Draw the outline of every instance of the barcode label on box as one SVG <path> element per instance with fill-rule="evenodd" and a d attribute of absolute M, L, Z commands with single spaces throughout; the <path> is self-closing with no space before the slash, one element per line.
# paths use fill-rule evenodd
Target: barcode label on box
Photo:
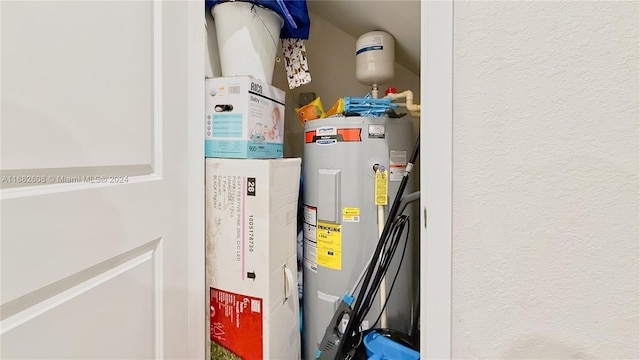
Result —
<path fill-rule="evenodd" d="M 260 301 L 258 300 L 251 300 L 251 311 L 256 313 L 260 313 L 261 312 Z"/>

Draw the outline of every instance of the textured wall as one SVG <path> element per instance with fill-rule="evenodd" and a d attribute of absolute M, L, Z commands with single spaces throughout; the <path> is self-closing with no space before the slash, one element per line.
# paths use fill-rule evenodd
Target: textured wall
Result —
<path fill-rule="evenodd" d="M 454 3 L 453 253 L 452 330 L 452 353 L 454 358 L 607 358 L 611 359 L 640 358 L 639 341 L 639 261 L 639 132 L 639 2 L 474 2 L 458 1 Z"/>

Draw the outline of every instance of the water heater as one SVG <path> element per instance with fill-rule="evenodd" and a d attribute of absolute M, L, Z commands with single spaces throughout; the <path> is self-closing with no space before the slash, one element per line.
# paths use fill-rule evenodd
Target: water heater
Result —
<path fill-rule="evenodd" d="M 377 207 L 375 203 L 375 165 L 381 165 L 388 169 L 388 209 L 396 194 L 415 140 L 412 136 L 412 122 L 408 119 L 391 119 L 387 117 L 352 117 L 337 116 L 306 122 L 305 129 L 304 162 L 303 166 L 304 184 L 304 278 L 303 315 L 305 359 L 314 359 L 326 328 L 344 294 L 352 289 L 374 251 L 378 241 Z M 411 323 L 412 275 L 412 244 L 410 235 L 405 256 L 386 309 L 388 327 L 404 332 L 408 331 Z M 387 290 L 396 273 L 402 249 L 400 247 L 387 274 Z M 381 312 L 379 294 L 366 319 L 370 327 Z M 407 192 L 412 188 L 410 181 Z"/>

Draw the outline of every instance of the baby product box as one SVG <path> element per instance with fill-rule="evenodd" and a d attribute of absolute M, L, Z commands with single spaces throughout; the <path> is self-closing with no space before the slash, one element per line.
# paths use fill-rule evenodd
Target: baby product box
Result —
<path fill-rule="evenodd" d="M 285 92 L 263 81 L 249 76 L 206 78 L 206 96 L 205 145 L 205 157 L 240 158 L 278 158 L 283 156 L 283 149 L 285 102 Z"/>
<path fill-rule="evenodd" d="M 206 278 L 209 300 L 209 318 L 211 359 L 300 359 L 299 313 L 297 271 L 296 226 L 298 194 L 301 160 L 297 158 L 275 159 L 235 159 L 207 158 L 206 166 Z"/>

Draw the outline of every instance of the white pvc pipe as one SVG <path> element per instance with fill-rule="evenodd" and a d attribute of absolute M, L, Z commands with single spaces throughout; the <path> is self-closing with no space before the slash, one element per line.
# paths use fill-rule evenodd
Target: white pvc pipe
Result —
<path fill-rule="evenodd" d="M 385 96 L 385 98 L 389 98 L 393 101 L 399 99 L 406 99 L 406 103 L 397 104 L 404 107 L 409 111 L 410 116 L 415 117 L 420 117 L 420 105 L 413 102 L 413 93 L 411 90 L 407 90 L 400 93 L 390 93 Z"/>

